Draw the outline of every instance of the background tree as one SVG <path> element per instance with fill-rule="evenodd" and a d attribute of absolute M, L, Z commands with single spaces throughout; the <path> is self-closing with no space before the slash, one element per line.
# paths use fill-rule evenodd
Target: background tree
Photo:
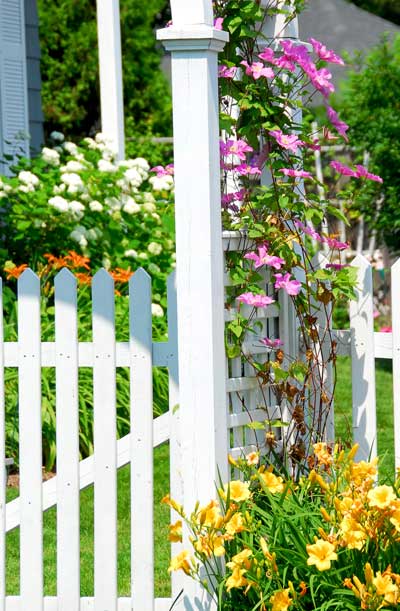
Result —
<path fill-rule="evenodd" d="M 385 40 L 371 51 L 363 60 L 360 56 L 358 68 L 350 74 L 348 80 L 343 83 L 341 116 L 350 125 L 349 138 L 358 151 L 359 159 L 362 163 L 362 153 L 365 149 L 371 155 L 370 168 L 384 179 L 383 186 L 375 183 L 360 197 L 358 203 L 370 228 L 376 227 L 380 235 L 393 250 L 400 250 L 400 175 L 399 171 L 400 163 L 400 35 L 391 42 Z M 376 203 L 383 194 L 385 202 L 378 209 Z"/>
<path fill-rule="evenodd" d="M 354 4 L 370 12 L 380 16 L 391 21 L 395 23 L 400 24 L 400 4 L 399 0 L 349 0 Z"/>
<path fill-rule="evenodd" d="M 74 0 L 67 2 L 56 0 L 50 3 L 45 0 L 38 0 L 40 24 L 42 88 L 43 106 L 45 117 L 45 129 L 47 133 L 55 129 L 64 131 L 71 137 L 79 138 L 100 129 L 99 78 L 97 44 L 96 9 L 95 0 Z M 142 133 L 151 131 L 155 134 L 171 135 L 171 104 L 169 86 L 160 68 L 161 50 L 156 44 L 153 30 L 156 24 L 162 22 L 166 13 L 166 0 L 148 0 L 144 2 L 133 2 L 129 0 L 120 0 L 123 65 L 125 112 L 128 135 L 136 135 L 138 131 Z"/>

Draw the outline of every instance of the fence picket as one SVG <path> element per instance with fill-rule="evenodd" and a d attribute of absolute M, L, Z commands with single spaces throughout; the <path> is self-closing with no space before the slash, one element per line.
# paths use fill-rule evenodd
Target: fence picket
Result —
<path fill-rule="evenodd" d="M 94 363 L 93 367 L 94 443 L 94 586 L 95 595 L 94 611 L 117 611 L 117 491 L 116 468 L 117 459 L 116 452 L 116 379 L 114 282 L 110 275 L 103 269 L 97 272 L 93 279 L 92 290 Z"/>
<path fill-rule="evenodd" d="M 398 259 L 391 269 L 392 312 L 392 334 L 393 384 L 394 420 L 394 441 L 395 467 L 400 468 L 400 314 L 398 306 L 398 301 L 400 294 L 400 259 Z"/>
<path fill-rule="evenodd" d="M 376 457 L 377 451 L 377 443 L 375 373 L 374 335 L 373 320 L 373 292 L 372 269 L 366 258 L 358 254 L 351 264 L 358 270 L 358 285 L 356 289 L 356 299 L 350 303 L 351 354 L 352 370 L 353 425 L 354 435 L 354 441 L 359 444 L 358 459 L 365 460 Z"/>
<path fill-rule="evenodd" d="M 2 280 L 0 277 L 0 611 L 5 611 L 5 606 L 6 584 L 5 578 L 6 574 L 6 489 L 5 440 L 5 408 L 4 385 L 4 364 L 3 333 L 3 309 L 2 286 Z"/>
<path fill-rule="evenodd" d="M 21 514 L 20 533 L 20 575 L 21 609 L 28 609 L 32 611 L 41 611 L 43 607 L 43 545 L 42 534 L 43 530 L 42 519 L 42 433 L 41 410 L 41 384 L 40 283 L 39 278 L 28 268 L 18 279 L 18 339 L 19 361 L 19 457 L 20 479 L 20 510 Z"/>
<path fill-rule="evenodd" d="M 131 387 L 130 407 L 131 415 L 131 582 L 132 610 L 137 611 L 154 611 L 154 550 L 153 497 L 153 394 L 152 371 L 152 326 L 151 303 L 151 279 L 143 269 L 138 269 L 129 282 L 130 306 L 130 331 L 131 361 L 130 375 Z"/>
<path fill-rule="evenodd" d="M 70 271 L 64 269 L 55 277 L 55 333 L 56 355 L 56 410 L 57 452 L 57 581 L 58 611 L 66 611 L 79 610 L 80 600 L 80 562 L 79 505 L 79 422 L 78 399 L 78 331 L 76 279 Z"/>

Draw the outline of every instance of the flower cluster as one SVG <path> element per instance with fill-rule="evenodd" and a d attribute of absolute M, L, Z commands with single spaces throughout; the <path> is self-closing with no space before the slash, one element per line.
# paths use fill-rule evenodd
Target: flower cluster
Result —
<path fill-rule="evenodd" d="M 182 526 L 185 521 L 192 550 L 185 549 L 172 559 L 169 571 L 180 570 L 202 582 L 203 566 L 212 577 L 208 586 L 223 611 L 238 609 L 273 611 L 323 609 L 328 602 L 333 611 L 361 609 L 375 611 L 383 608 L 396 609 L 400 601 L 400 576 L 399 572 L 400 550 L 400 517 L 399 478 L 392 486 L 375 484 L 376 462 L 354 462 L 357 446 L 346 452 L 317 442 L 310 460 L 315 468 L 297 481 L 277 475 L 271 466 L 266 466 L 256 451 L 230 463 L 243 475 L 243 480 L 234 480 L 219 490 L 219 498 L 204 506 L 197 505 L 190 515 L 168 497 L 163 500 L 179 514 L 179 521 L 170 526 L 170 540 L 182 542 Z M 226 572 L 222 571 L 221 556 L 225 559 Z"/>

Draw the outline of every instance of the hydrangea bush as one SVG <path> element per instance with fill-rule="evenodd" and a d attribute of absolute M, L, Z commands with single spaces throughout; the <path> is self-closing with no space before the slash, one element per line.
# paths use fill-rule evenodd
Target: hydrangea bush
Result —
<path fill-rule="evenodd" d="M 140 158 L 116 161 L 112 143 L 99 133 L 93 138 L 85 138 L 80 145 L 66 141 L 60 132 L 52 132 L 54 147 L 44 147 L 40 156 L 30 161 L 22 159 L 14 170 L 15 175 L 10 178 L 1 178 L 0 195 L 6 225 L 0 248 L 0 255 L 8 268 L 28 263 L 34 270 L 47 252 L 55 256 L 65 255 L 70 249 L 90 258 L 93 270 L 100 267 L 130 269 L 142 266 L 154 277 L 156 302 L 164 301 L 164 278 L 174 267 L 174 231 L 172 170 L 163 172 L 161 166 L 153 173 L 146 159 Z"/>

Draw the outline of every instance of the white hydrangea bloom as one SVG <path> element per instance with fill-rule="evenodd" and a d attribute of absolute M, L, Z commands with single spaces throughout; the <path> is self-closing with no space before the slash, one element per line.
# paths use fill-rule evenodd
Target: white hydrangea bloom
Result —
<path fill-rule="evenodd" d="M 105 198 L 105 204 L 109 207 L 111 211 L 118 211 L 121 209 L 122 205 L 122 201 L 115 197 L 109 197 Z"/>
<path fill-rule="evenodd" d="M 111 260 L 106 256 L 104 256 L 102 260 L 102 265 L 106 270 L 110 269 L 111 265 Z"/>
<path fill-rule="evenodd" d="M 137 251 L 133 249 L 129 249 L 124 252 L 124 256 L 127 257 L 132 258 L 136 258 L 138 255 Z"/>
<path fill-rule="evenodd" d="M 64 198 L 58 195 L 57 195 L 53 197 L 51 197 L 48 201 L 49 205 L 53 207 L 61 212 L 67 212 L 69 207 L 69 202 Z"/>
<path fill-rule="evenodd" d="M 65 138 L 64 137 L 63 133 L 62 133 L 58 131 L 54 131 L 50 133 L 50 137 L 53 141 L 58 142 L 63 142 Z"/>
<path fill-rule="evenodd" d="M 151 242 L 148 246 L 147 249 L 150 254 L 154 255 L 158 255 L 162 252 L 162 248 L 161 244 L 155 242 Z"/>
<path fill-rule="evenodd" d="M 69 160 L 71 161 L 68 161 L 66 165 L 65 165 L 60 168 L 62 173 L 69 172 L 78 172 L 85 169 L 85 166 L 79 161 L 73 160 Z"/>
<path fill-rule="evenodd" d="M 147 260 L 148 258 L 148 257 L 147 253 L 143 252 L 138 254 L 138 258 L 142 260 Z"/>
<path fill-rule="evenodd" d="M 167 239 L 166 241 L 165 239 L 165 244 L 168 249 L 172 249 L 174 247 L 174 243 L 173 240 L 169 239 Z"/>
<path fill-rule="evenodd" d="M 11 193 L 13 191 L 13 187 L 9 184 L 4 184 L 3 188 L 6 193 Z"/>
<path fill-rule="evenodd" d="M 61 175 L 61 181 L 67 185 L 69 193 L 76 193 L 83 190 L 84 186 L 81 177 L 77 174 L 72 172 L 68 172 Z"/>
<path fill-rule="evenodd" d="M 123 209 L 124 212 L 131 215 L 133 214 L 137 214 L 141 209 L 140 205 L 136 203 L 132 198 L 131 201 L 124 204 Z"/>
<path fill-rule="evenodd" d="M 75 218 L 79 220 L 83 216 L 85 209 L 85 207 L 81 202 L 74 200 L 69 203 L 69 211 L 72 213 Z"/>
<path fill-rule="evenodd" d="M 161 272 L 160 268 L 157 264 L 153 263 L 150 263 L 147 268 L 149 273 L 152 274 L 157 274 Z"/>
<path fill-rule="evenodd" d="M 70 141 L 65 141 L 67 142 L 64 142 L 63 146 L 66 151 L 73 156 L 75 156 L 78 152 L 78 148 L 76 144 Z"/>
<path fill-rule="evenodd" d="M 82 226 L 79 225 L 71 232 L 70 237 L 75 241 L 83 248 L 87 246 L 88 242 L 86 238 L 86 229 Z"/>
<path fill-rule="evenodd" d="M 126 179 L 130 184 L 132 186 L 136 187 L 141 185 L 143 181 L 142 177 L 139 171 L 135 168 L 127 168 L 129 169 L 124 172 L 124 176 Z"/>
<path fill-rule="evenodd" d="M 89 137 L 85 137 L 83 140 L 83 141 L 87 146 L 88 148 L 93 150 L 97 149 L 97 144 L 95 140 L 93 138 Z"/>
<path fill-rule="evenodd" d="M 25 185 L 21 185 L 18 187 L 18 191 L 26 193 L 32 192 L 35 190 L 33 185 L 31 184 L 23 184 Z"/>
<path fill-rule="evenodd" d="M 105 159 L 100 159 L 97 164 L 98 168 L 101 172 L 112 172 L 112 173 L 117 171 L 117 167 L 110 161 Z"/>
<path fill-rule="evenodd" d="M 99 201 L 95 200 L 94 200 L 89 203 L 89 207 L 91 211 L 97 212 L 101 212 L 103 210 L 103 206 Z"/>
<path fill-rule="evenodd" d="M 103 160 L 109 161 L 113 161 L 115 159 L 117 152 L 114 148 L 109 145 L 108 145 L 103 148 L 102 152 L 102 156 Z"/>
<path fill-rule="evenodd" d="M 158 317 L 163 317 L 164 315 L 164 311 L 162 307 L 158 304 L 154 303 L 153 302 L 151 308 L 152 314 L 153 316 Z"/>
<path fill-rule="evenodd" d="M 20 171 L 18 175 L 18 179 L 23 183 L 27 185 L 32 185 L 33 188 L 39 185 L 40 181 L 39 179 L 36 175 L 29 171 Z"/>
<path fill-rule="evenodd" d="M 66 189 L 66 184 L 62 184 L 60 185 L 55 185 L 53 188 L 53 193 L 57 195 L 58 194 L 63 193 Z"/>
<path fill-rule="evenodd" d="M 154 191 L 168 191 L 172 189 L 174 185 L 174 181 L 172 175 L 165 175 L 160 177 L 154 176 L 149 179 L 150 184 L 151 184 Z"/>
<path fill-rule="evenodd" d="M 97 241 L 101 235 L 101 230 L 100 232 L 95 228 L 90 228 L 86 233 L 86 237 L 88 241 Z"/>
<path fill-rule="evenodd" d="M 154 211 L 151 215 L 153 219 L 157 221 L 158 223 L 160 220 L 160 216 L 155 212 Z"/>
<path fill-rule="evenodd" d="M 60 162 L 60 157 L 59 153 L 55 150 L 47 147 L 43 147 L 42 151 L 41 156 L 44 161 L 50 165 L 54 166 L 58 166 Z"/>
<path fill-rule="evenodd" d="M 146 212 L 150 213 L 150 214 L 155 212 L 156 210 L 156 205 L 150 202 L 145 202 L 143 205 L 143 210 Z"/>

